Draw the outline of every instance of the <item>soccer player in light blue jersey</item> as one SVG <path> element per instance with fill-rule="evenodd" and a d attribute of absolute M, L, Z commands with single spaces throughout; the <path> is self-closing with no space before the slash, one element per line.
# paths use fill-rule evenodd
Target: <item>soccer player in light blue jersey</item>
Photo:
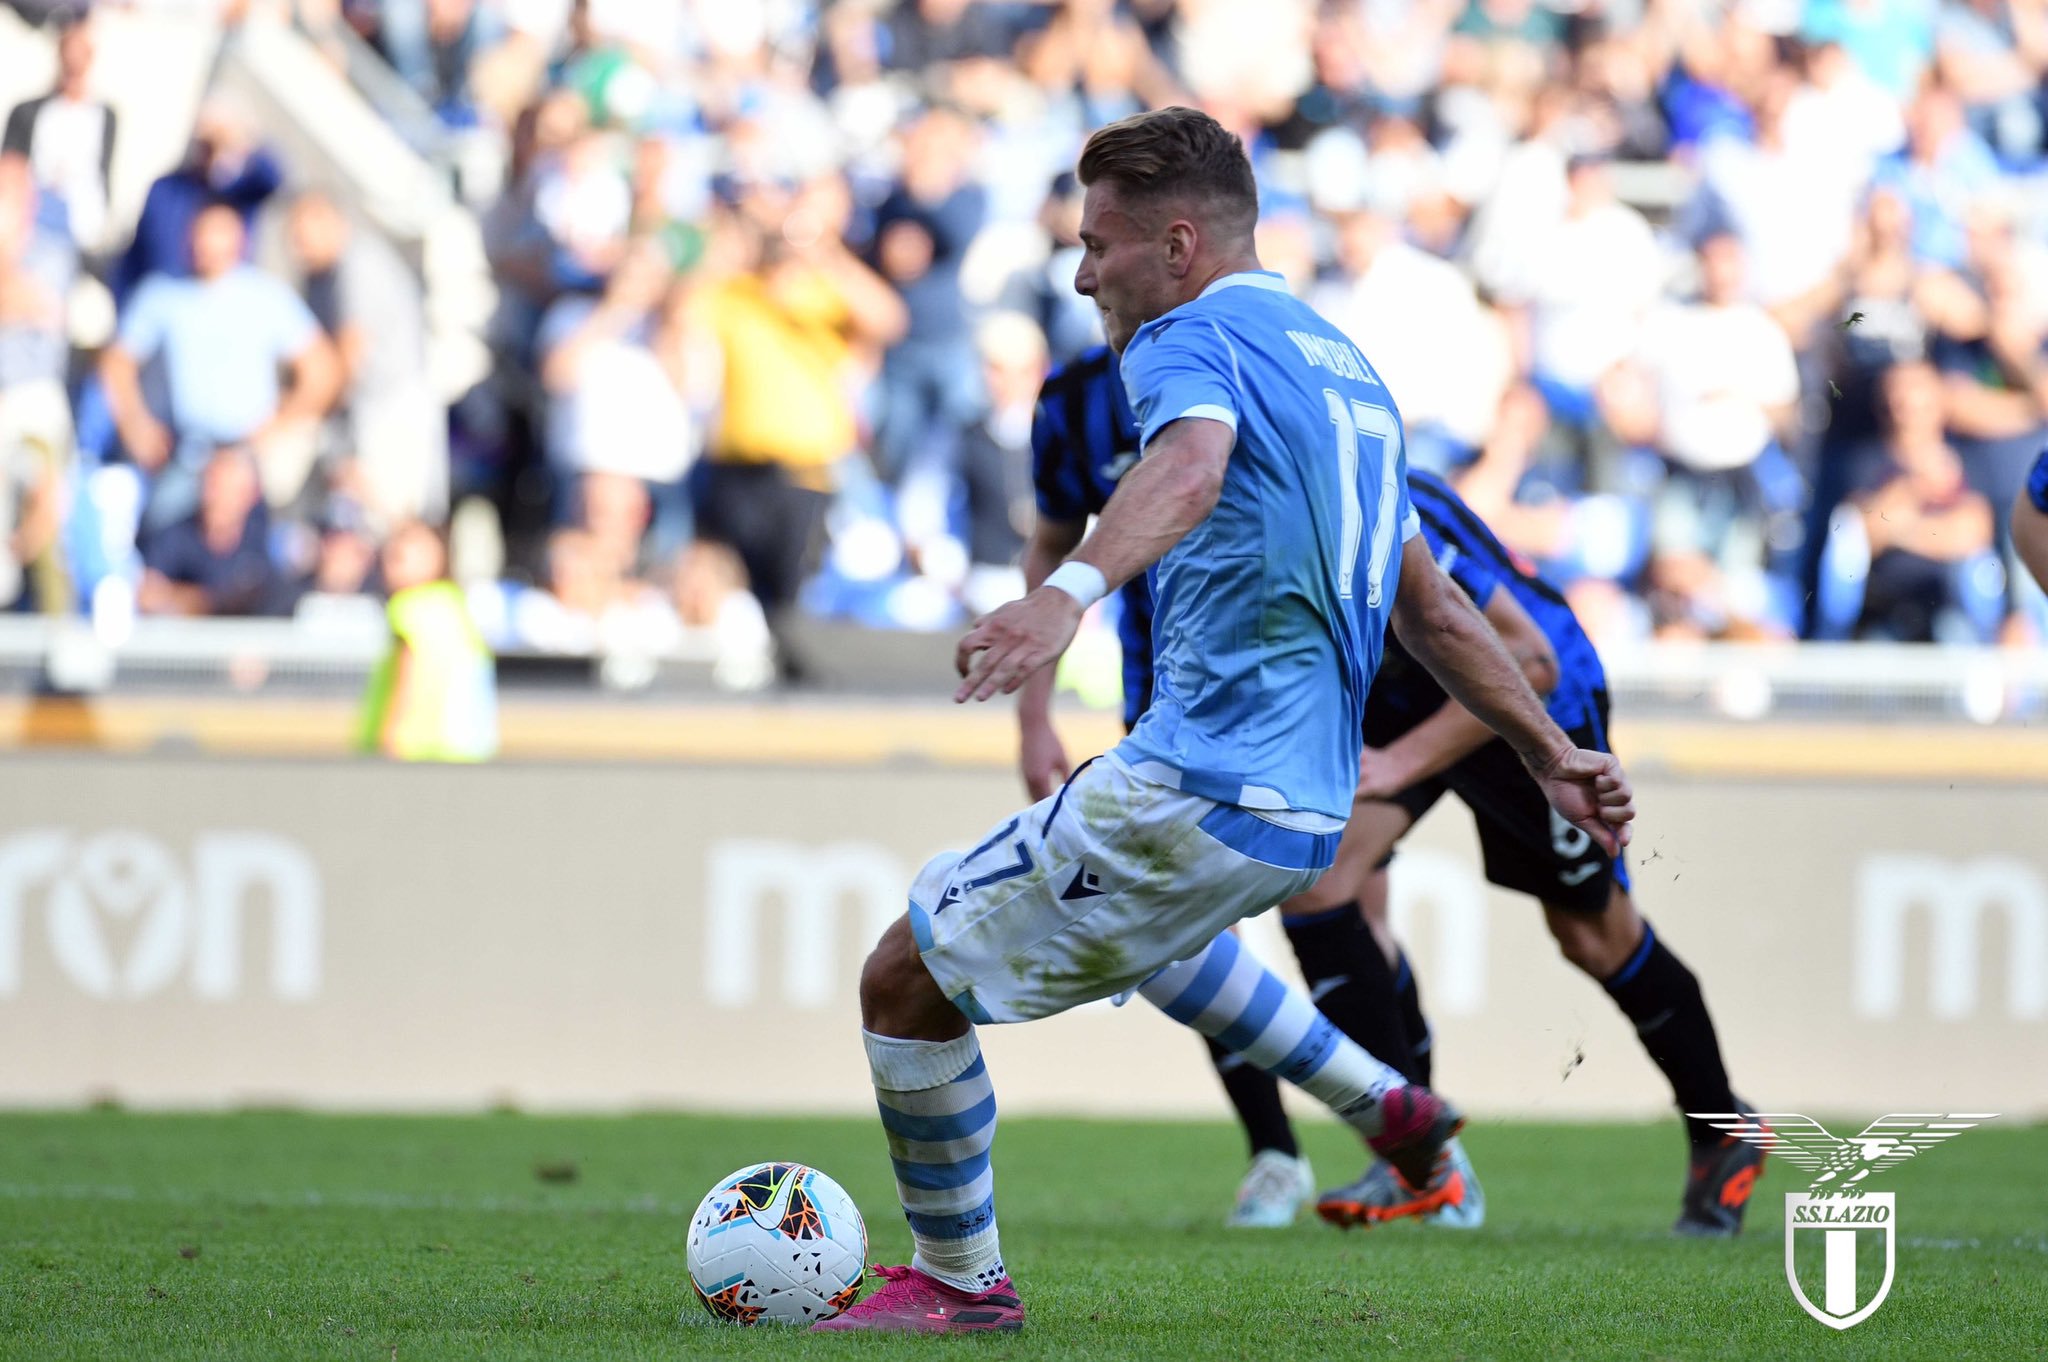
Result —
<path fill-rule="evenodd" d="M 2026 484 L 2017 496 L 2012 508 L 2011 535 L 2015 549 L 2024 564 L 2044 590 L 2048 590 L 2048 450 L 2044 450 L 2032 465 Z"/>
<path fill-rule="evenodd" d="M 1361 712 L 1388 625 L 1451 694 L 1508 740 L 1559 815 L 1616 853 L 1634 814 L 1629 784 L 1611 755 L 1578 749 L 1553 721 L 1489 626 L 1432 560 L 1407 499 L 1401 429 L 1392 401 L 1360 351 L 1259 267 L 1253 247 L 1257 195 L 1242 144 L 1207 115 L 1178 107 L 1135 116 L 1096 132 L 1079 161 L 1086 196 L 1077 289 L 1097 303 L 1139 421 L 1144 458 L 1122 478 L 1089 537 L 1036 591 L 980 620 L 959 645 L 960 701 L 1012 692 L 1066 649 L 1087 605 L 1146 570 L 1154 575 L 1156 673 L 1152 706 L 1124 743 L 1076 773 L 1060 791 L 994 828 L 971 852 L 935 857 L 912 884 L 908 913 L 883 935 L 860 979 L 865 1043 L 915 1256 L 910 1266 L 882 1268 L 880 1289 L 819 1328 L 943 1332 L 1021 1328 L 1025 1311 L 999 1253 L 990 1156 L 996 1105 L 974 1026 L 1035 1019 L 1134 990 L 1178 1020 L 1324 1101 L 1415 1186 L 1424 1185 L 1461 1120 L 1455 1109 L 1346 1040 L 1307 999 L 1240 950 L 1228 926 L 1309 888 L 1330 864 L 1357 785 Z"/>

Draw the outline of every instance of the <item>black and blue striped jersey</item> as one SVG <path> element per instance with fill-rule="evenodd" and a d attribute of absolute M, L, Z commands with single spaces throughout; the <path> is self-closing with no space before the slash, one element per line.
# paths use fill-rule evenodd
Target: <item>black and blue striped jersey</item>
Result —
<path fill-rule="evenodd" d="M 1121 379 L 1117 358 L 1106 345 L 1089 349 L 1046 377 L 1032 425 L 1033 472 L 1039 516 L 1051 520 L 1078 524 L 1103 509 L 1123 474 L 1136 465 L 1141 453 L 1137 423 Z M 1126 725 L 1133 724 L 1150 704 L 1153 681 L 1152 599 L 1148 573 L 1121 588 L 1119 632 L 1123 658 L 1124 714 Z"/>
<path fill-rule="evenodd" d="M 1497 589 L 1507 588 L 1549 640 L 1558 660 L 1559 680 L 1546 705 L 1552 718 L 1567 731 L 1598 725 L 1598 698 L 1606 689 L 1605 673 L 1596 650 L 1563 597 L 1526 560 L 1506 547 L 1446 482 L 1431 473 L 1410 470 L 1409 488 L 1428 546 L 1441 567 L 1483 609 Z M 1420 720 L 1441 705 L 1445 697 L 1437 682 L 1389 636 L 1386 661 L 1372 689 L 1369 704 L 1393 708 Z"/>

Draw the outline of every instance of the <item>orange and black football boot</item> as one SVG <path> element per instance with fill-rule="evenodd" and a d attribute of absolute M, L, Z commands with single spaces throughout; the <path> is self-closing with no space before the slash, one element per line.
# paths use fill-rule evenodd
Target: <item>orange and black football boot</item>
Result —
<path fill-rule="evenodd" d="M 1673 1228 L 1676 1234 L 1693 1237 L 1732 1237 L 1740 1232 L 1746 1207 L 1767 1160 L 1764 1148 L 1731 1135 L 1722 1135 L 1718 1139 L 1694 1146 L 1682 1198 L 1682 1211 Z M 1737 1109 L 1747 1115 L 1754 1114 L 1739 1104 Z"/>

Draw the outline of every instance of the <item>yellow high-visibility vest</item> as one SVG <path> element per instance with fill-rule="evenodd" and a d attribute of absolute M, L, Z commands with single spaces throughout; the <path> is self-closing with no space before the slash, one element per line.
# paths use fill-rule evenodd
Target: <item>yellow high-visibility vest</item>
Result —
<path fill-rule="evenodd" d="M 409 761 L 476 762 L 494 756 L 498 745 L 494 657 L 470 617 L 460 587 L 446 580 L 403 589 L 387 605 L 393 644 L 373 673 L 365 697 L 357 746 Z M 409 657 L 404 695 L 396 693 L 400 655 Z"/>

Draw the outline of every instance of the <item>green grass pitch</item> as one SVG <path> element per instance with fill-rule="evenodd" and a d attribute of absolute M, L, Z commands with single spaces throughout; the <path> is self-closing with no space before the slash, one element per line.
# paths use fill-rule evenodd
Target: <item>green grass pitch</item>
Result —
<path fill-rule="evenodd" d="M 103 1112 L 0 1115 L 0 1355 L 9 1358 L 683 1358 L 1296 1359 L 1353 1357 L 2048 1358 L 2048 1129 L 2005 1124 L 1971 1132 L 1885 1176 L 1901 1220 L 1896 1285 L 1874 1318 L 1840 1335 L 1805 1317 L 1783 1276 L 1782 1195 L 1804 1182 L 1780 1165 L 1761 1183 L 1745 1236 L 1734 1243 L 1681 1242 L 1669 1236 L 1682 1157 L 1675 1127 L 1479 1125 L 1467 1137 L 1491 1197 L 1488 1227 L 1471 1235 L 1403 1226 L 1345 1235 L 1311 1222 L 1285 1232 L 1224 1231 L 1219 1223 L 1242 1162 L 1236 1132 L 1223 1125 L 1006 1121 L 995 1145 L 1004 1246 L 1032 1315 L 1024 1335 L 954 1340 L 817 1337 L 712 1324 L 689 1295 L 682 1266 L 687 1219 L 702 1191 L 734 1166 L 771 1157 L 813 1162 L 842 1180 L 868 1215 L 874 1259 L 903 1262 L 909 1246 L 872 1122 L 656 1115 L 626 1118 L 346 1118 L 277 1113 L 171 1116 Z M 1354 1173 L 1358 1148 L 1340 1128 L 1313 1124 L 1309 1151 L 1326 1182 Z"/>

